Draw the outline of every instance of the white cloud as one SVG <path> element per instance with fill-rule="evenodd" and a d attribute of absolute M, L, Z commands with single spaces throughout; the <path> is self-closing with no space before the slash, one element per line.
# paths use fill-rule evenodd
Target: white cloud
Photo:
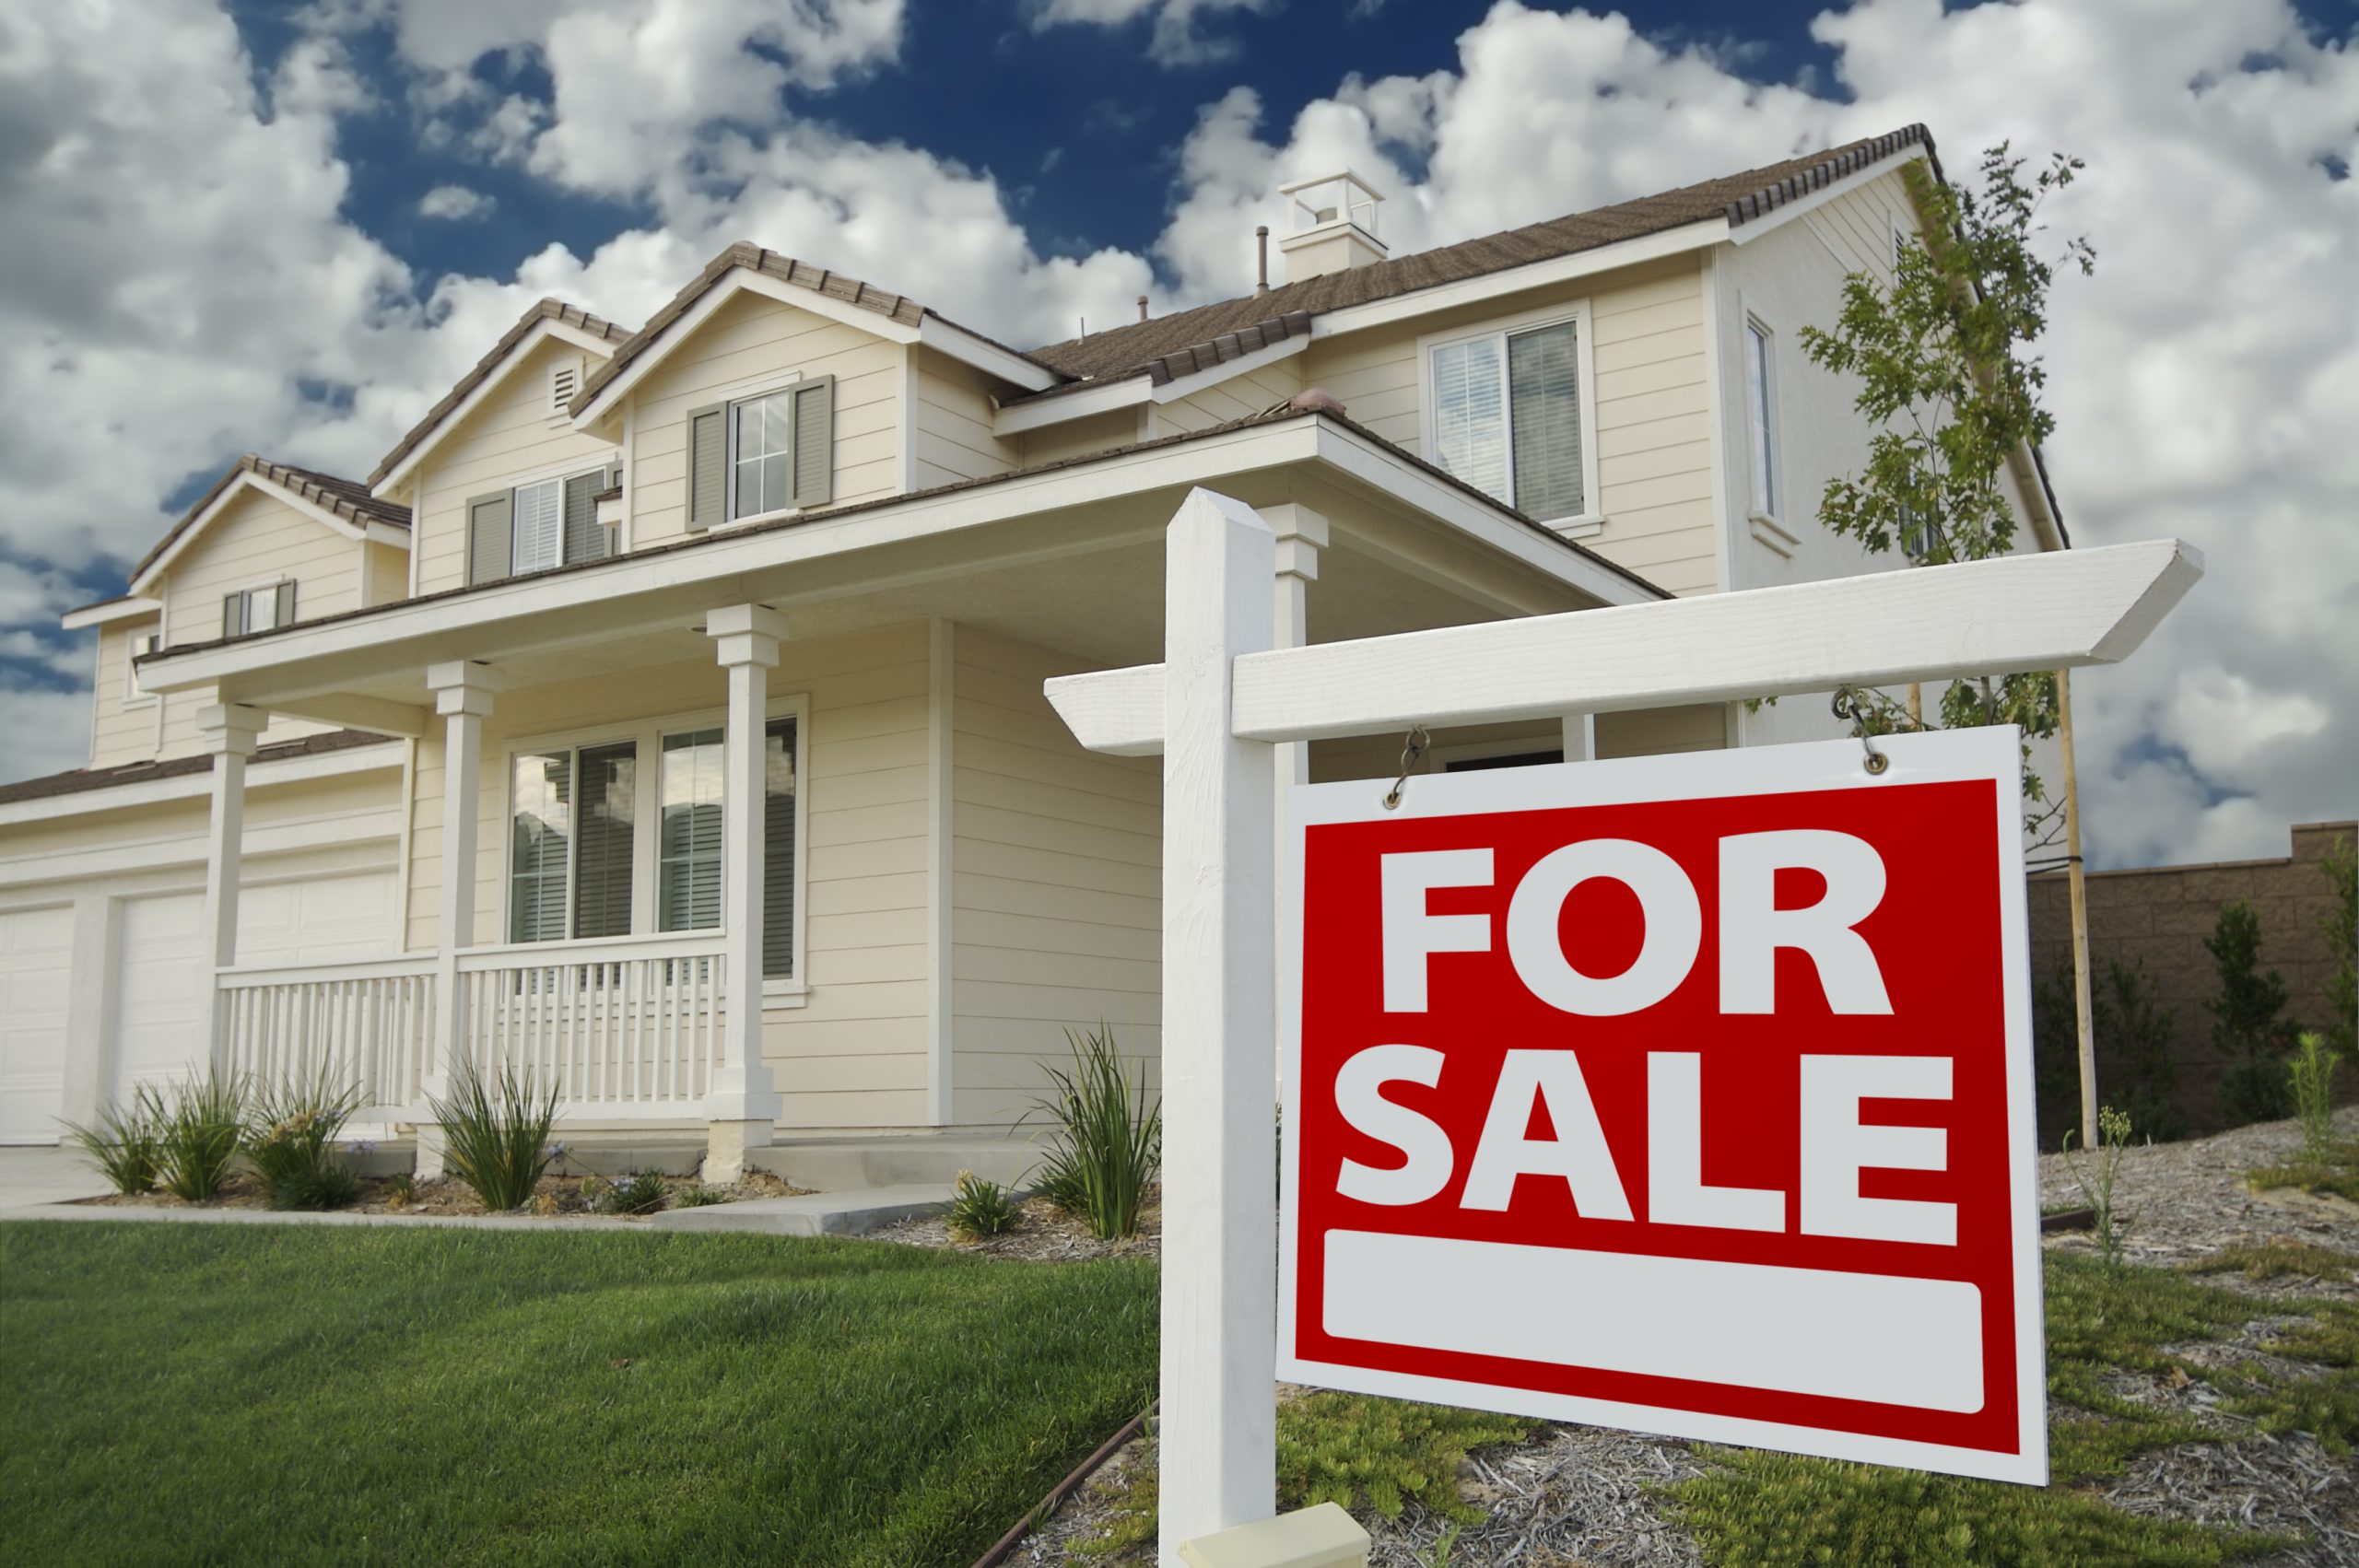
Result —
<path fill-rule="evenodd" d="M 462 221 L 487 216 L 497 206 L 496 199 L 467 187 L 452 184 L 433 187 L 417 203 L 419 216 L 432 219 Z"/>
<path fill-rule="evenodd" d="M 1152 16 L 1149 56 L 1166 66 L 1197 64 L 1233 58 L 1239 47 L 1233 38 L 1208 34 L 1202 24 L 1204 18 L 1233 12 L 1264 13 L 1275 8 L 1276 0 L 1042 0 L 1032 7 L 1033 27 L 1038 30 L 1062 25 L 1094 25 L 1117 29 Z"/>

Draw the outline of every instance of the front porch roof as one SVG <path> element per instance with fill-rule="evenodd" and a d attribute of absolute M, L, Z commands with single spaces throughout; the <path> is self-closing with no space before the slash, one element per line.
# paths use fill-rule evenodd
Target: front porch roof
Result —
<path fill-rule="evenodd" d="M 177 648 L 141 660 L 141 680 L 151 691 L 217 686 L 220 699 L 400 735 L 427 731 L 426 666 L 451 661 L 499 661 L 522 685 L 631 667 L 702 644 L 702 616 L 716 603 L 758 602 L 790 612 L 804 636 L 937 614 L 990 624 L 994 615 L 1064 618 L 1068 651 L 1114 663 L 1136 661 L 1159 647 L 1161 539 L 1172 509 L 1191 486 L 1215 487 L 1256 506 L 1297 501 L 1334 513 L 1343 525 L 1321 569 L 1320 598 L 1379 630 L 1667 598 L 1667 593 L 1336 415 L 1287 413 L 771 524 L 716 532 L 618 556 L 298 624 L 272 632 Z M 1062 603 L 1048 603 L 1041 565 L 1081 556 L 1121 582 L 1064 573 Z"/>

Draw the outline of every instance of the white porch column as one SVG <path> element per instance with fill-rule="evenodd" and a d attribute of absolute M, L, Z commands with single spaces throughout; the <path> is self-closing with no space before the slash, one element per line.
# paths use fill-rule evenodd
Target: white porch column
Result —
<path fill-rule="evenodd" d="M 1595 717 L 1590 714 L 1566 715 L 1562 721 L 1562 746 L 1564 761 L 1568 762 L 1596 760 Z"/>
<path fill-rule="evenodd" d="M 207 752 L 212 755 L 211 803 L 203 920 L 208 957 L 201 966 L 203 993 L 200 1021 L 205 1060 L 213 1068 L 226 1069 L 226 1042 L 220 1039 L 217 970 L 236 963 L 246 766 L 269 716 L 260 709 L 233 704 L 205 706 L 194 716 Z"/>
<path fill-rule="evenodd" d="M 1273 747 L 1232 734 L 1232 671 L 1236 656 L 1269 648 L 1274 538 L 1253 509 L 1200 488 L 1176 512 L 1167 536 L 1162 957 L 1162 1039 L 1165 1221 L 1161 1293 L 1159 1563 L 1177 1568 L 1181 1542 L 1273 1515 L 1276 1226 L 1270 1091 L 1275 1076 L 1275 890 L 1267 855 L 1235 847 L 1273 842 Z"/>
<path fill-rule="evenodd" d="M 724 756 L 722 919 L 724 940 L 722 980 L 723 1005 L 721 1058 L 708 1094 L 709 1147 L 703 1176 L 708 1182 L 728 1183 L 744 1175 L 745 1150 L 770 1143 L 780 1106 L 763 1055 L 766 747 L 768 678 L 788 628 L 785 616 L 765 605 L 741 604 L 709 612 L 705 624 L 729 681 Z"/>
<path fill-rule="evenodd" d="M 1307 587 L 1317 579 L 1320 552 L 1330 543 L 1330 527 L 1325 516 L 1297 503 L 1285 503 L 1261 509 L 1261 516 L 1275 536 L 1275 612 L 1272 647 L 1279 649 L 1308 646 Z M 1286 793 L 1294 784 L 1309 782 L 1309 743 L 1285 743 L 1275 746 L 1279 822 L 1285 821 Z"/>
<path fill-rule="evenodd" d="M 426 1095 L 447 1098 L 471 1058 L 457 962 L 459 952 L 475 943 L 483 721 L 493 710 L 495 695 L 504 688 L 504 677 L 492 667 L 466 661 L 429 665 L 426 679 L 445 725 L 441 853 L 433 1058 L 421 1087 Z M 424 1180 L 442 1175 L 444 1145 L 440 1129 L 421 1121 L 417 1126 L 417 1175 Z"/>

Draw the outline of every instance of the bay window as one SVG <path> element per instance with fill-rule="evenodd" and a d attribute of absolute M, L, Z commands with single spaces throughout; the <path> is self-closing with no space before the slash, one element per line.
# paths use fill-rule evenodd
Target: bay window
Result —
<path fill-rule="evenodd" d="M 1436 464 L 1475 488 L 1538 521 L 1561 524 L 1594 517 L 1594 466 L 1590 413 L 1583 404 L 1588 353 L 1586 311 L 1577 310 L 1425 344 L 1428 451 Z"/>

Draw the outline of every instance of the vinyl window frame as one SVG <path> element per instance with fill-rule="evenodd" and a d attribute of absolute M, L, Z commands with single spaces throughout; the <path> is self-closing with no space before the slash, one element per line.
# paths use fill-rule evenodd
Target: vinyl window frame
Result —
<path fill-rule="evenodd" d="M 152 707 L 160 700 L 158 694 L 144 691 L 138 684 L 137 662 L 142 656 L 159 650 L 163 646 L 163 634 L 159 627 L 152 630 L 133 631 L 126 634 L 124 684 L 121 706 L 125 708 L 143 708 Z"/>
<path fill-rule="evenodd" d="M 616 483 L 624 462 L 623 449 L 618 446 L 604 458 L 580 457 L 528 472 L 505 486 L 463 496 L 460 505 L 461 585 L 467 588 L 483 588 L 581 562 L 565 558 L 564 487 L 574 479 L 599 474 L 604 480 L 601 490 Z M 557 488 L 559 559 L 555 565 L 524 568 L 518 565 L 517 552 L 519 501 L 523 491 L 554 484 Z M 474 546 L 473 516 L 475 506 L 505 494 L 509 504 L 508 569 L 501 576 L 471 580 L 468 576 Z M 606 535 L 605 554 L 595 559 L 614 559 L 626 553 L 619 526 L 601 524 Z"/>
<path fill-rule="evenodd" d="M 1567 537 L 1589 537 L 1602 531 L 1606 522 L 1600 494 L 1595 349 L 1591 299 L 1586 298 L 1419 336 L 1415 345 L 1418 376 L 1421 458 L 1440 468 L 1434 358 L 1437 351 L 1485 339 L 1497 340 L 1505 391 L 1501 415 L 1507 426 L 1507 474 L 1508 497 L 1501 503 L 1520 510 L 1514 498 L 1514 471 L 1512 390 L 1507 338 L 1566 322 L 1574 324 L 1581 448 L 1582 510 L 1578 514 L 1535 521 Z"/>
<path fill-rule="evenodd" d="M 222 597 L 237 596 L 241 603 L 239 629 L 228 637 L 245 638 L 282 628 L 276 609 L 277 596 L 281 589 L 293 589 L 293 613 L 284 625 L 291 626 L 297 623 L 301 611 L 300 589 L 293 576 L 282 573 L 267 579 L 252 579 L 226 591 Z M 257 595 L 268 596 L 273 607 L 272 624 L 264 628 L 252 626 L 252 607 Z"/>
<path fill-rule="evenodd" d="M 726 707 L 712 707 L 503 739 L 500 750 L 496 925 L 500 940 L 481 946 L 527 953 L 558 946 L 595 948 L 603 942 L 621 942 L 691 933 L 660 930 L 660 751 L 663 736 L 726 727 Z M 566 936 L 544 942 L 516 942 L 507 940 L 513 915 L 512 826 L 516 802 L 514 784 L 516 758 L 564 749 L 577 753 L 575 784 L 579 783 L 579 751 L 626 741 L 635 743 L 637 781 L 633 814 L 631 927 L 628 937 L 581 939 L 574 936 L 580 833 L 569 831 L 567 850 Z M 792 976 L 764 978 L 765 1006 L 799 1007 L 808 995 L 808 952 L 810 700 L 807 692 L 773 696 L 766 705 L 764 724 L 787 717 L 795 719 L 795 869 L 792 888 Z"/>

